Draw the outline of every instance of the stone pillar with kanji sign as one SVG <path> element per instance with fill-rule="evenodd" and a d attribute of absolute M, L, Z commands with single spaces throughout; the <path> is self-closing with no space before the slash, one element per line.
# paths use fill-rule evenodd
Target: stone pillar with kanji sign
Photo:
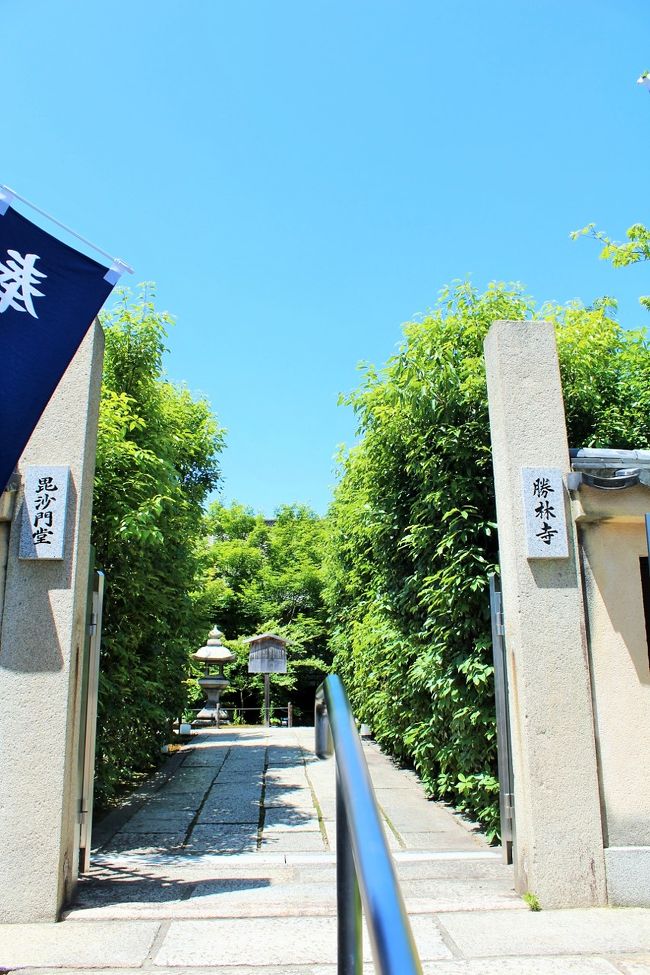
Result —
<path fill-rule="evenodd" d="M 516 829 L 514 855 L 517 890 L 535 894 L 544 908 L 590 906 L 606 904 L 605 869 L 596 744 L 584 619 L 584 604 L 574 521 L 568 516 L 569 502 L 565 479 L 570 467 L 561 382 L 553 323 L 539 321 L 521 322 L 498 321 L 492 325 L 485 342 L 485 350 L 510 698 Z"/>
<path fill-rule="evenodd" d="M 0 837 L 0 921 L 5 922 L 55 921 L 75 888 L 79 863 L 81 702 L 84 652 L 88 630 L 87 610 L 90 561 L 90 530 L 104 336 L 98 323 L 90 328 L 41 417 L 18 463 L 17 488 L 8 542 L 0 634 Z"/>

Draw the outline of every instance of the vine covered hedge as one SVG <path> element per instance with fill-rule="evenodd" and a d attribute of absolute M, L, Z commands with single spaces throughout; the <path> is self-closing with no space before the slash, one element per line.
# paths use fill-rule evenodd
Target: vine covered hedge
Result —
<path fill-rule="evenodd" d="M 212 623 L 204 593 L 205 571 L 199 548 L 204 531 L 203 505 L 218 479 L 217 458 L 224 440 L 208 403 L 164 379 L 162 361 L 169 316 L 157 312 L 146 292 L 131 305 L 126 294 L 113 312 L 102 317 L 106 343 L 99 424 L 92 539 L 96 549 L 96 565 L 106 573 L 96 761 L 96 797 L 99 805 L 106 805 L 123 785 L 132 782 L 134 774 L 152 768 L 160 761 L 160 745 L 168 740 L 171 720 L 184 709 L 189 653 L 200 645 Z"/>
<path fill-rule="evenodd" d="M 415 766 L 431 795 L 448 800 L 483 824 L 493 837 L 498 833 L 498 793 L 488 586 L 488 575 L 496 569 L 498 547 L 483 352 L 484 337 L 493 320 L 543 318 L 556 324 L 570 443 L 574 446 L 648 447 L 650 440 L 650 350 L 645 334 L 626 331 L 615 321 L 614 302 L 605 299 L 591 307 L 545 305 L 538 311 L 519 285 L 492 284 L 483 294 L 465 282 L 444 290 L 436 307 L 423 320 L 406 324 L 401 348 L 381 371 L 366 366 L 362 385 L 345 400 L 356 412 L 360 441 L 341 460 L 341 475 L 330 514 L 327 598 L 330 610 L 335 667 L 345 681 L 356 715 L 371 725 L 376 738 L 398 758 Z"/>
<path fill-rule="evenodd" d="M 251 720 L 253 716 L 244 708 L 262 708 L 264 696 L 263 676 L 248 674 L 249 646 L 241 641 L 246 637 L 258 633 L 272 631 L 288 639 L 287 673 L 273 676 L 271 688 L 272 707 L 284 709 L 291 700 L 297 724 L 311 720 L 315 690 L 331 667 L 323 590 L 324 586 L 323 567 L 327 522 L 304 505 L 282 505 L 276 510 L 274 519 L 265 519 L 263 515 L 237 503 L 227 506 L 215 501 L 206 514 L 207 538 L 205 556 L 208 573 L 206 596 L 210 601 L 213 619 L 218 622 L 238 660 L 224 668 L 231 685 L 222 697 L 223 704 L 235 714 Z M 203 693 L 196 687 L 196 700 L 203 700 Z"/>

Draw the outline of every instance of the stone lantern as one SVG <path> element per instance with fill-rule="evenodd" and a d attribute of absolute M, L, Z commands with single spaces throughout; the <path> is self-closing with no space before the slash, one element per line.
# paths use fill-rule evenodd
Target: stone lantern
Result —
<path fill-rule="evenodd" d="M 209 720 L 218 727 L 220 723 L 219 718 L 219 701 L 221 693 L 228 687 L 230 683 L 223 673 L 223 666 L 227 663 L 234 661 L 237 657 L 221 643 L 224 634 L 216 626 L 211 630 L 206 644 L 193 654 L 194 659 L 205 663 L 205 675 L 197 680 L 206 695 L 207 699 L 202 709 L 197 716 L 197 720 Z"/>

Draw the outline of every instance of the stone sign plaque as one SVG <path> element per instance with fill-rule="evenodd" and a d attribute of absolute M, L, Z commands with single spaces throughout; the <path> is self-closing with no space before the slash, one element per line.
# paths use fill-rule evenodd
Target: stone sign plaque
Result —
<path fill-rule="evenodd" d="M 547 468 L 523 468 L 521 472 L 526 531 L 527 559 L 569 558 L 566 520 L 563 478 L 561 469 Z"/>
<path fill-rule="evenodd" d="M 26 470 L 19 553 L 19 559 L 31 559 L 60 560 L 64 558 L 65 536 L 70 470 L 67 466 L 28 466 Z"/>

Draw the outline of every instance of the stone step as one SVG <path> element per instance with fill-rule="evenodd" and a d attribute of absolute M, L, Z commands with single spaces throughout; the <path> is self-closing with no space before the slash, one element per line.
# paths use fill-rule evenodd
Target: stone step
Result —
<path fill-rule="evenodd" d="M 336 951 L 336 919 L 332 917 L 283 917 L 147 921 L 90 921 L 52 925 L 7 925 L 0 927 L 0 957 L 5 968 L 18 967 L 44 975 L 55 972 L 113 972 L 143 968 L 161 974 L 172 971 L 177 975 L 220 973 L 224 975 L 270 975 L 275 972 L 309 975 L 333 975 Z M 527 910 L 416 916 L 411 919 L 414 936 L 426 975 L 593 975 L 648 975 L 650 912 L 636 909 L 604 910 L 545 911 L 535 915 Z M 363 957 L 371 959 L 367 937 Z"/>

